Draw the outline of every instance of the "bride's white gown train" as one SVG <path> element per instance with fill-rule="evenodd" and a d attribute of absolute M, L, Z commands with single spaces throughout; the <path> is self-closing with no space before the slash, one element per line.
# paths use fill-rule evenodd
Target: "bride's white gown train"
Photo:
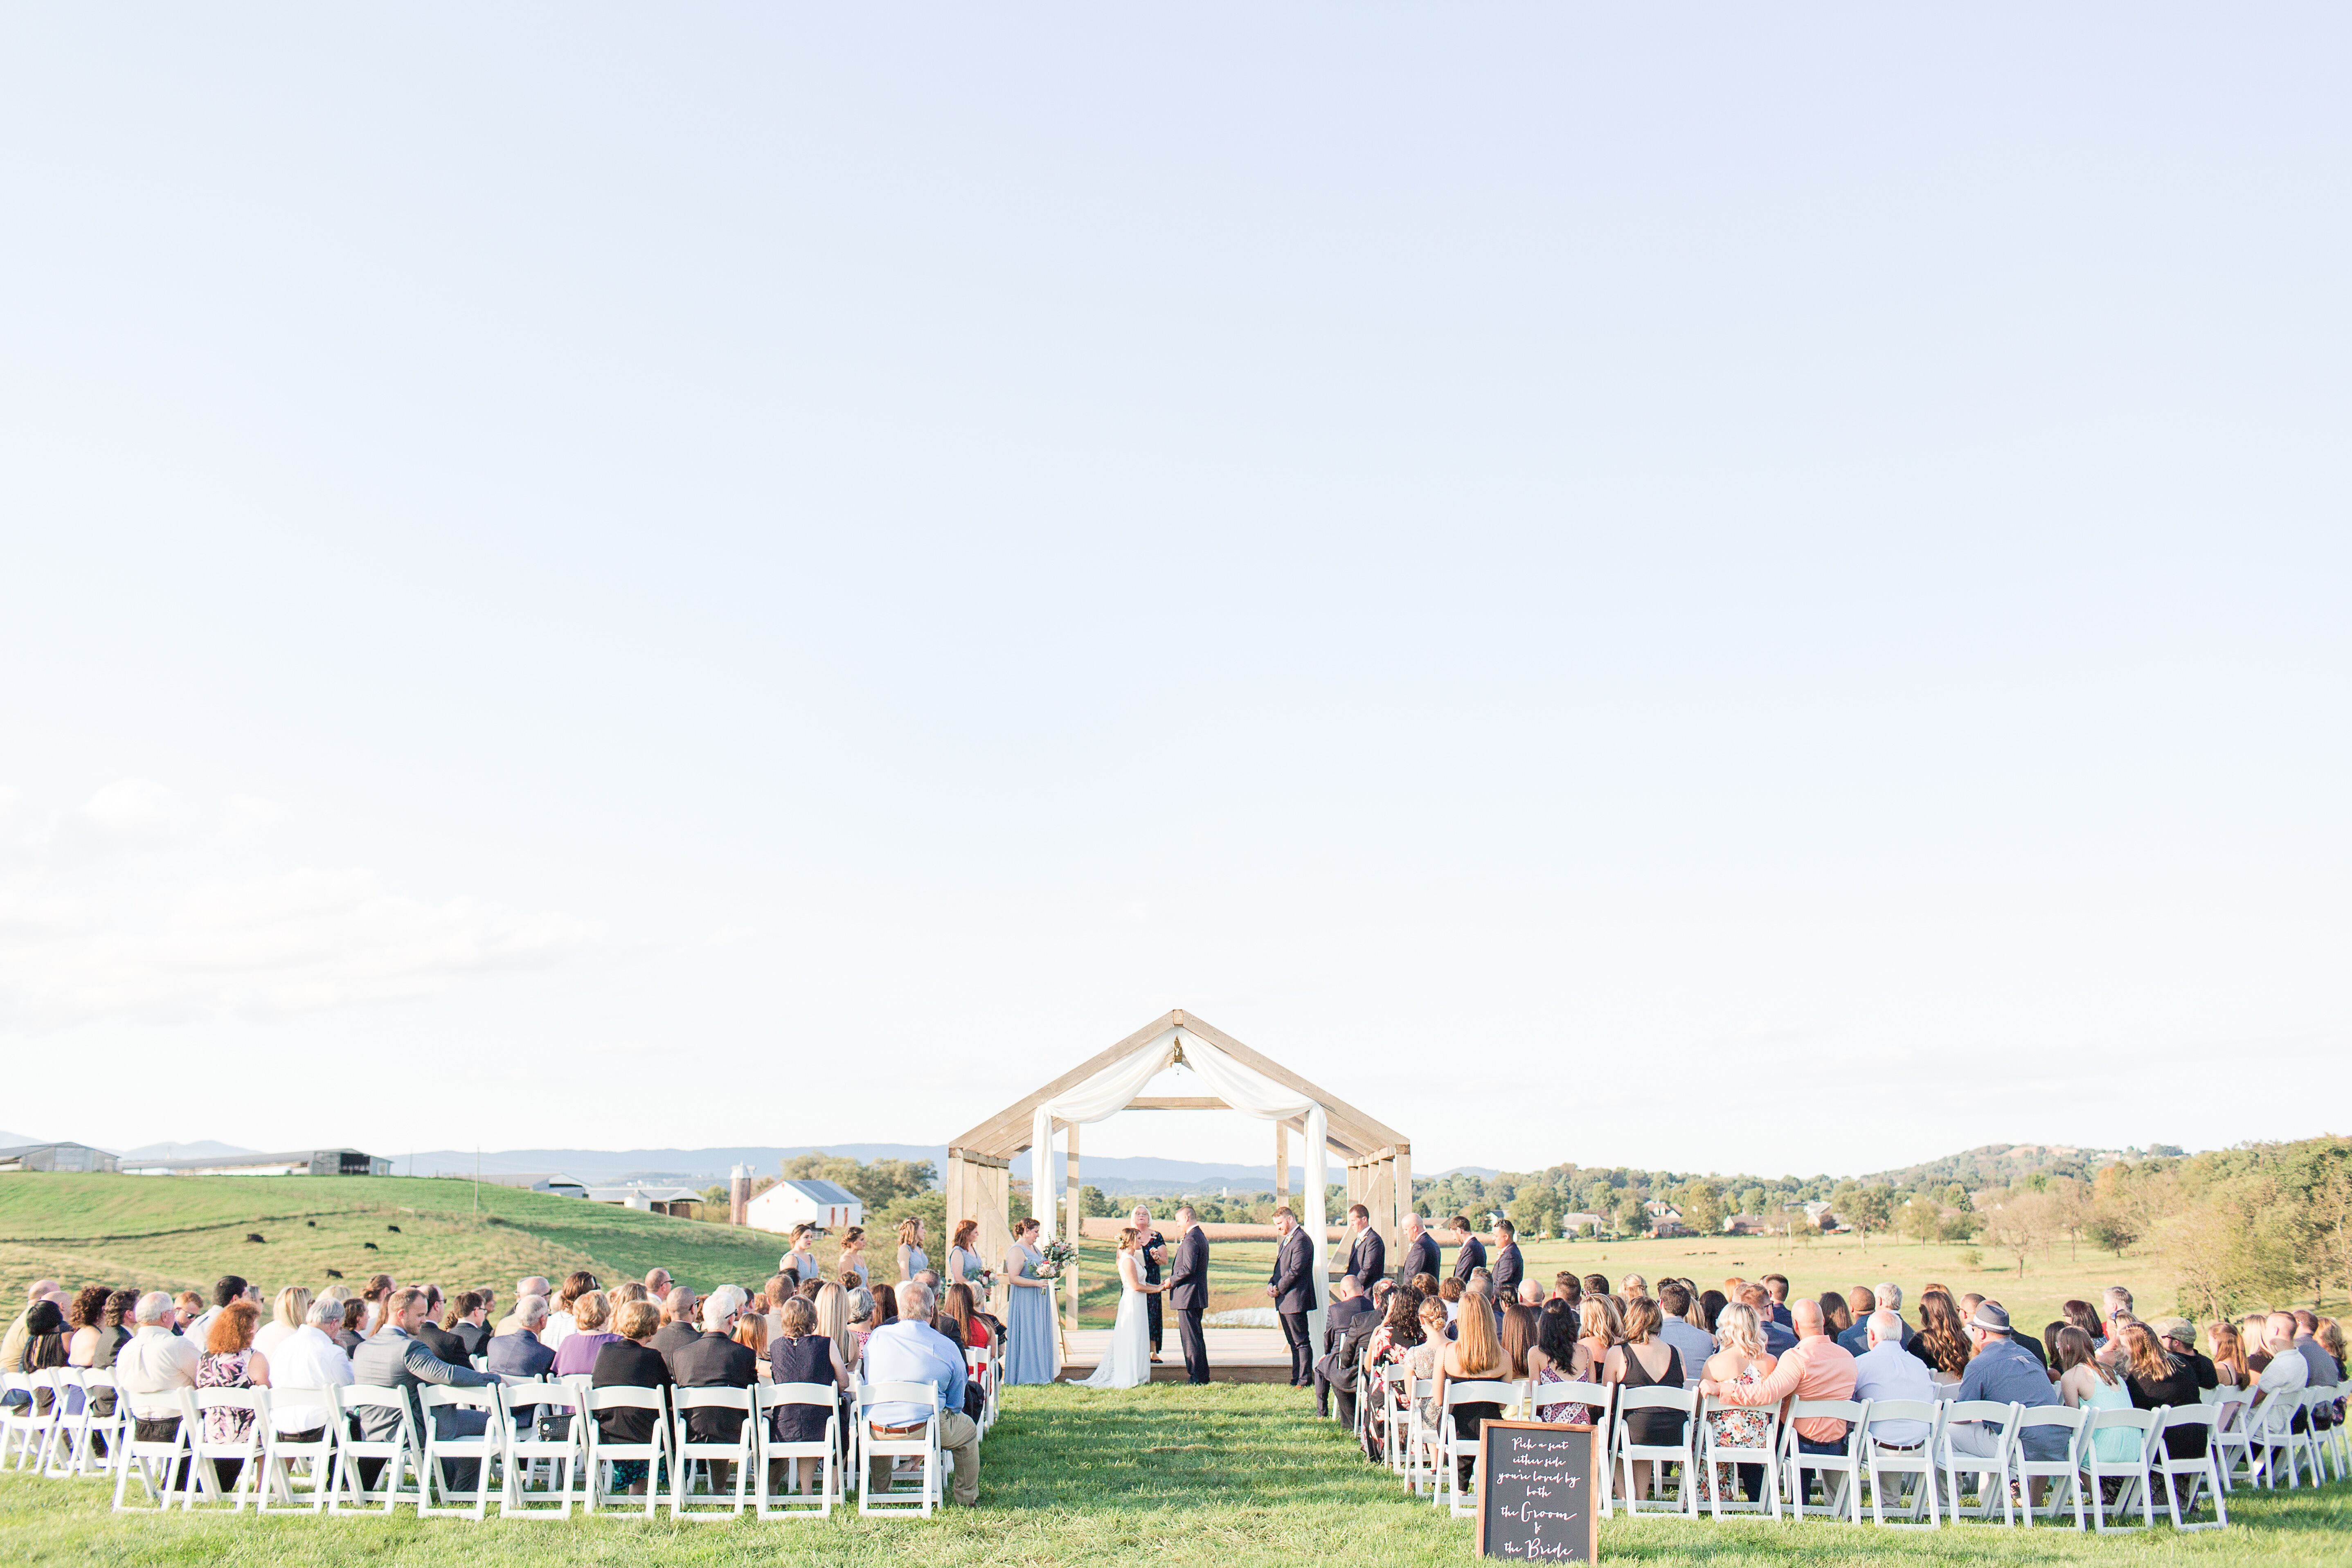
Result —
<path fill-rule="evenodd" d="M 1119 1259 L 1122 1290 L 1108 1350 L 1090 1377 L 1072 1381 L 1081 1386 L 1108 1389 L 1127 1388 L 1149 1383 L 1150 1373 L 1147 1294 L 1139 1287 L 1134 1253 L 1120 1253 Z"/>

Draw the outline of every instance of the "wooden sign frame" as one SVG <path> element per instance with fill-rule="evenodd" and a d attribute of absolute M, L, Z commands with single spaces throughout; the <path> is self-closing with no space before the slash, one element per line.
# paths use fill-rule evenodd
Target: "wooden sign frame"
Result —
<path fill-rule="evenodd" d="M 1590 1450 L 1592 1467 L 1586 1476 L 1586 1562 L 1597 1562 L 1600 1472 L 1607 1458 L 1601 1451 L 1600 1426 L 1591 1423 L 1552 1423 L 1522 1420 L 1493 1419 L 1481 1421 L 1479 1465 L 1480 1489 L 1476 1508 L 1476 1555 L 1487 1557 L 1487 1515 L 1486 1480 L 1494 1461 L 1489 1433 L 1525 1430 L 1545 1432 L 1582 1431 L 1593 1436 Z"/>

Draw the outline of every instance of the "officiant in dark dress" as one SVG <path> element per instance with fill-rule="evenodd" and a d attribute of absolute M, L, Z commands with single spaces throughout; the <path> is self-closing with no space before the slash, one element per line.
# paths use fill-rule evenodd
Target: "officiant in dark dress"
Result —
<path fill-rule="evenodd" d="M 1166 1239 L 1152 1224 L 1150 1208 L 1138 1205 L 1132 1212 L 1131 1220 L 1139 1234 L 1138 1250 L 1142 1262 L 1143 1281 L 1149 1286 L 1161 1283 L 1161 1265 L 1166 1257 Z M 1147 1294 L 1150 1352 L 1155 1362 L 1160 1357 L 1163 1335 L 1163 1291 Z"/>

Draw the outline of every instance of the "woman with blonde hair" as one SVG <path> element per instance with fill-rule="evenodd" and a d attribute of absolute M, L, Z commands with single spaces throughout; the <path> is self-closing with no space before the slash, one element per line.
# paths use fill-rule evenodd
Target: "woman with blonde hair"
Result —
<path fill-rule="evenodd" d="M 1728 1303 L 1718 1313 L 1717 1334 L 1719 1350 L 1704 1363 L 1703 1377 L 1721 1384 L 1746 1385 L 1762 1381 L 1777 1365 L 1777 1358 L 1767 1351 L 1761 1323 L 1755 1309 L 1745 1303 Z M 1771 1426 L 1769 1413 L 1761 1408 L 1731 1406 L 1710 1411 L 1705 1417 L 1719 1446 L 1756 1449 L 1768 1442 Z M 1732 1463 L 1717 1462 L 1698 1475 L 1700 1504 L 1732 1497 Z M 1762 1494 L 1762 1466 L 1743 1464 L 1737 1466 L 1743 1494 L 1752 1501 Z"/>
<path fill-rule="evenodd" d="M 284 1340 L 303 1326 L 313 1298 L 309 1289 L 299 1285 L 288 1285 L 275 1298 L 272 1321 L 259 1329 L 253 1342 L 252 1350 L 266 1356 Z"/>
<path fill-rule="evenodd" d="M 930 1268 L 929 1261 L 922 1245 L 925 1234 L 924 1223 L 919 1216 L 909 1216 L 899 1225 L 897 1260 L 901 1282 L 910 1281 L 919 1274 Z"/>
<path fill-rule="evenodd" d="M 755 1358 L 759 1381 L 765 1382 L 770 1379 L 771 1372 L 766 1354 L 769 1337 L 767 1314 L 747 1310 L 740 1316 L 732 1337 L 734 1342 L 751 1350 Z"/>
<path fill-rule="evenodd" d="M 1509 1370 L 1494 1314 L 1483 1291 L 1467 1292 L 1458 1306 L 1455 1320 L 1457 1336 L 1440 1354 L 1434 1396 L 1436 1410 L 1441 1420 L 1446 1409 L 1445 1394 L 1449 1382 L 1504 1381 Z M 1452 1410 L 1458 1439 L 1474 1440 L 1483 1421 L 1501 1418 L 1501 1405 L 1497 1401 L 1459 1403 Z M 1467 1455 L 1458 1461 L 1457 1479 L 1460 1485 L 1467 1489 L 1475 1459 Z"/>
<path fill-rule="evenodd" d="M 1584 1356 L 1590 1380 L 1597 1382 L 1610 1348 L 1618 1342 L 1620 1321 L 1610 1297 L 1588 1295 L 1583 1297 L 1577 1310 L 1579 1317 L 1578 1343 Z"/>
<path fill-rule="evenodd" d="M 2053 1347 L 2060 1373 L 2057 1390 L 2066 1406 L 2095 1410 L 2132 1408 L 2131 1393 L 2121 1379 L 2099 1363 L 2095 1344 L 2086 1331 L 2072 1324 L 2057 1331 Z M 2092 1434 L 2096 1455 L 2103 1459 L 2130 1459 L 2139 1452 L 2140 1434 L 2121 1428 Z"/>
<path fill-rule="evenodd" d="M 554 1371 L 557 1376 L 593 1373 L 598 1354 L 605 1345 L 636 1336 L 613 1331 L 608 1326 L 616 1314 L 605 1291 L 592 1289 L 576 1298 L 572 1309 L 575 1328 L 558 1348 Z M 621 1311 L 653 1308 L 650 1300 L 635 1300 L 624 1303 Z M 656 1328 L 659 1327 L 659 1310 L 654 1308 Z"/>
<path fill-rule="evenodd" d="M 845 1375 L 856 1368 L 862 1341 L 850 1331 L 851 1299 L 849 1293 L 837 1284 L 827 1283 L 821 1288 L 811 1304 L 814 1314 L 815 1332 L 828 1340 L 843 1367 Z"/>

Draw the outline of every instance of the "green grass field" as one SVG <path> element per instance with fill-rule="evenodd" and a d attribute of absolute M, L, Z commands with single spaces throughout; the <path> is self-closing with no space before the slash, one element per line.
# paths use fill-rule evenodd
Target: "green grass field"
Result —
<path fill-rule="evenodd" d="M 0 1562 L 15 1564 L 195 1565 L 302 1563 L 316 1568 L 386 1564 L 457 1568 L 656 1561 L 668 1564 L 932 1563 L 978 1568 L 1142 1562 L 1171 1568 L 1221 1568 L 1312 1563 L 1454 1563 L 1472 1556 L 1473 1527 L 1409 1498 L 1384 1472 L 1358 1461 L 1346 1436 L 1291 1390 L 1265 1384 L 1159 1385 L 1108 1394 L 1062 1387 L 1013 1389 L 983 1449 L 982 1508 L 922 1522 L 835 1520 L 669 1524 L 614 1518 L 563 1522 L 382 1520 L 112 1515 L 100 1485 L 0 1475 Z M 2230 1531 L 2090 1538 L 2067 1531 L 1955 1527 L 1932 1534 L 1823 1523 L 1607 1521 L 1601 1531 L 1603 1556 L 1654 1563 L 2014 1564 L 2089 1563 L 2336 1564 L 2352 1555 L 2352 1484 L 2270 1497 L 2238 1493 Z"/>

